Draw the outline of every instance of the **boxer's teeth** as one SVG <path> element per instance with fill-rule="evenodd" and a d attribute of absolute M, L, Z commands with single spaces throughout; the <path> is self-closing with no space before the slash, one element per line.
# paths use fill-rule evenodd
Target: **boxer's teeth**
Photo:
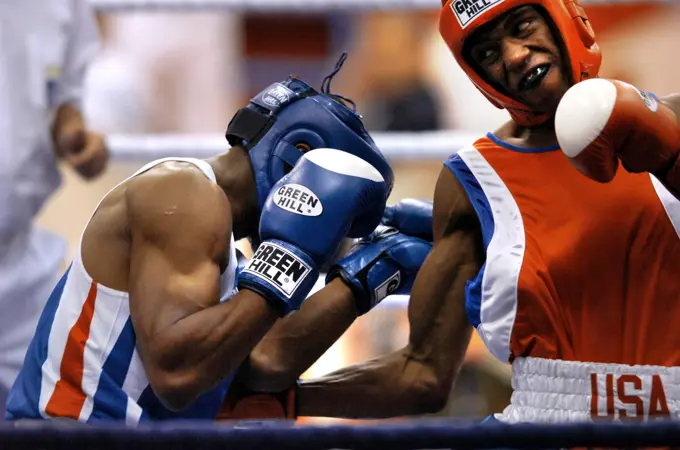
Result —
<path fill-rule="evenodd" d="M 539 85 L 540 82 L 547 73 L 551 65 L 547 64 L 545 65 L 538 66 L 523 78 L 519 85 L 520 91 L 525 91 L 533 88 Z"/>

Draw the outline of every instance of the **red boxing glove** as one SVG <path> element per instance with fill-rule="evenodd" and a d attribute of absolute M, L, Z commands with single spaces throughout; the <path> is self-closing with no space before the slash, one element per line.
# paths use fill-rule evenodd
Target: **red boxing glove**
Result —
<path fill-rule="evenodd" d="M 680 153 L 680 126 L 674 112 L 652 95 L 643 92 L 628 83 L 603 79 L 591 79 L 577 84 L 568 90 L 559 104 L 555 118 L 555 128 L 558 141 L 562 149 L 574 167 L 593 180 L 605 183 L 613 179 L 617 171 L 619 158 L 629 172 L 651 172 L 676 193 L 680 193 L 680 165 L 677 158 Z"/>
<path fill-rule="evenodd" d="M 253 391 L 234 381 L 229 388 L 221 409 L 216 418 L 217 421 L 226 420 L 259 420 L 274 419 L 293 420 L 297 419 L 295 403 L 296 386 L 290 388 L 285 391 L 278 393 L 262 393 Z"/>

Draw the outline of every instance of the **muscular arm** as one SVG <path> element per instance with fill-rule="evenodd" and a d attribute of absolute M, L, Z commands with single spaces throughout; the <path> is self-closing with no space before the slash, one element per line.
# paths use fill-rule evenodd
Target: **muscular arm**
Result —
<path fill-rule="evenodd" d="M 231 231 L 231 216 L 228 202 L 221 190 L 206 180 L 202 174 L 183 171 L 158 176 L 149 174 L 132 181 L 128 191 L 128 205 L 132 238 L 129 287 L 131 316 L 137 339 L 137 346 L 152 387 L 159 398 L 169 409 L 183 409 L 193 402 L 197 396 L 213 387 L 234 371 L 254 346 L 276 321 L 277 314 L 262 297 L 249 290 L 243 290 L 224 303 L 219 303 L 220 289 L 220 261 L 228 248 Z"/>
<path fill-rule="evenodd" d="M 458 181 L 445 167 L 438 180 L 434 202 L 434 247 L 421 269 L 413 287 L 409 306 L 410 336 L 408 345 L 395 353 L 360 364 L 345 368 L 318 379 L 303 382 L 298 391 L 298 414 L 302 416 L 324 416 L 354 418 L 377 418 L 419 414 L 437 411 L 445 405 L 455 377 L 462 364 L 472 331 L 465 312 L 465 283 L 477 274 L 482 264 L 481 230 L 473 209 Z"/>
<path fill-rule="evenodd" d="M 239 381 L 255 391 L 275 392 L 281 391 L 292 385 L 304 371 L 310 367 L 349 327 L 357 317 L 356 304 L 352 292 L 346 284 L 337 278 L 306 300 L 299 311 L 279 321 L 255 347 L 239 373 Z"/>

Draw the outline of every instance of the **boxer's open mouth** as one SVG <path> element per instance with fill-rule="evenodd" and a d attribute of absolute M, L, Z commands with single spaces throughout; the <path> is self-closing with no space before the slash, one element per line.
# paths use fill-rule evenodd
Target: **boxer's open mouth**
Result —
<path fill-rule="evenodd" d="M 549 71 L 552 65 L 549 64 L 544 64 L 535 67 L 526 73 L 520 82 L 518 88 L 520 92 L 525 92 L 538 87 Z"/>

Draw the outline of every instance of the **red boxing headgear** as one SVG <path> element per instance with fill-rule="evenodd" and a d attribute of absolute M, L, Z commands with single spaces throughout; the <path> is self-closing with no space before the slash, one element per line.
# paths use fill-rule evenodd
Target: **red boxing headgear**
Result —
<path fill-rule="evenodd" d="M 515 122 L 523 126 L 539 125 L 549 119 L 554 114 L 538 113 L 533 111 L 526 105 L 503 94 L 486 82 L 465 59 L 463 52 L 465 40 L 480 27 L 492 21 L 507 12 L 519 6 L 534 5 L 541 7 L 549 16 L 561 35 L 563 46 L 562 50 L 570 65 L 574 84 L 597 76 L 601 62 L 601 53 L 584 10 L 577 0 L 446 0 L 440 14 L 440 33 L 459 64 L 479 90 L 498 108 L 507 109 Z"/>

